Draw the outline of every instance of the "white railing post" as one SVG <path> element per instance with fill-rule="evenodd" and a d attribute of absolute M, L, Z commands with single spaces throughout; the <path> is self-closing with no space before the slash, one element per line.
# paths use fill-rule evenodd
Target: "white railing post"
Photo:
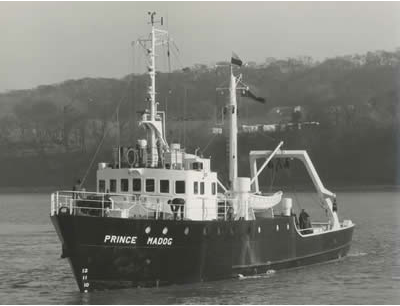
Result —
<path fill-rule="evenodd" d="M 225 197 L 224 202 L 224 221 L 228 220 L 227 219 L 227 201 Z"/>
<path fill-rule="evenodd" d="M 73 205 L 73 201 L 74 200 L 70 201 L 70 214 L 72 214 L 72 210 L 75 205 Z"/>
<path fill-rule="evenodd" d="M 58 214 L 59 204 L 59 193 L 57 190 L 56 195 L 56 199 L 55 206 L 56 214 Z"/>
<path fill-rule="evenodd" d="M 54 213 L 54 193 L 52 193 L 51 196 L 51 211 L 50 215 L 52 216 Z"/>
<path fill-rule="evenodd" d="M 202 200 L 202 219 L 204 222 L 205 216 L 205 208 L 204 197 Z"/>
<path fill-rule="evenodd" d="M 159 211 L 159 203 L 157 198 L 156 210 L 155 213 L 155 219 L 158 220 L 158 219 L 159 215 L 158 217 Z"/>

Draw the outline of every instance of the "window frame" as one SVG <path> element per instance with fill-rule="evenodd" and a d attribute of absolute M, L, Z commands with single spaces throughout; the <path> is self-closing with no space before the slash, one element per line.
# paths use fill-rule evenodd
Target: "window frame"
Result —
<path fill-rule="evenodd" d="M 212 195 L 216 195 L 217 193 L 217 186 L 216 182 L 211 182 L 211 193 Z"/>
<path fill-rule="evenodd" d="M 147 177 L 149 178 L 145 178 L 144 181 L 145 182 L 144 187 L 144 192 L 149 193 L 155 193 L 156 191 L 156 179 L 151 177 Z M 153 180 L 154 182 L 154 184 L 153 191 L 148 191 L 147 188 L 147 181 L 149 180 Z"/>
<path fill-rule="evenodd" d="M 129 192 L 129 179 L 127 178 L 121 178 L 120 181 L 120 192 Z M 123 185 L 123 181 L 126 181 L 126 190 L 124 190 L 122 189 L 124 184 Z"/>
<path fill-rule="evenodd" d="M 109 182 L 109 192 L 112 193 L 117 193 L 118 185 L 118 180 L 116 179 L 110 179 Z M 112 184 L 113 186 L 112 182 L 115 182 L 115 188 L 116 189 L 112 190 Z"/>
<path fill-rule="evenodd" d="M 159 182 L 159 192 L 165 194 L 169 194 L 170 192 L 171 187 L 170 180 L 168 179 L 160 179 Z M 168 182 L 168 190 L 166 191 L 162 191 L 162 182 Z"/>
<path fill-rule="evenodd" d="M 205 182 L 203 181 L 201 182 L 200 183 L 200 194 L 203 195 L 205 194 Z"/>
<path fill-rule="evenodd" d="M 98 192 L 101 193 L 105 193 L 107 188 L 106 187 L 106 180 L 104 179 L 99 179 L 98 182 Z M 104 183 L 103 187 L 105 188 L 102 191 L 101 187 L 101 183 Z"/>
<path fill-rule="evenodd" d="M 143 186 L 142 182 L 142 179 L 140 178 L 132 178 L 132 192 L 142 192 L 142 184 Z M 139 190 L 135 190 L 133 189 L 135 185 L 133 182 L 134 180 L 138 180 L 140 182 L 140 186 Z"/>
<path fill-rule="evenodd" d="M 174 183 L 174 193 L 177 195 L 181 195 L 186 194 L 186 181 L 184 180 L 175 180 Z M 178 194 L 177 189 L 177 182 L 182 182 L 184 183 L 183 187 L 184 185 L 184 192 L 181 193 L 180 191 Z"/>

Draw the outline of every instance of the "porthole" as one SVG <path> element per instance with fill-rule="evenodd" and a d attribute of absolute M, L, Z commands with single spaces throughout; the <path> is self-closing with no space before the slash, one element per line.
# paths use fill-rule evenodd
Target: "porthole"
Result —
<path fill-rule="evenodd" d="M 151 261 L 151 259 L 147 258 L 145 261 L 146 264 L 149 265 L 150 265 Z"/>
<path fill-rule="evenodd" d="M 148 234 L 151 232 L 151 227 L 149 226 L 148 225 L 145 229 L 145 233 Z"/>
<path fill-rule="evenodd" d="M 221 234 L 221 230 L 218 226 L 217 231 L 217 235 L 220 235 Z"/>
<path fill-rule="evenodd" d="M 189 227 L 185 227 L 184 232 L 185 235 L 188 235 L 189 233 Z"/>
<path fill-rule="evenodd" d="M 288 231 L 290 227 L 288 223 L 286 226 L 286 227 Z"/>
<path fill-rule="evenodd" d="M 276 225 L 276 231 L 279 231 L 279 225 Z"/>
<path fill-rule="evenodd" d="M 164 236 L 165 235 L 168 233 L 168 228 L 166 227 L 165 226 L 162 232 Z"/>
<path fill-rule="evenodd" d="M 261 233 L 261 227 L 259 225 L 258 229 L 258 233 Z"/>
<path fill-rule="evenodd" d="M 205 226 L 203 229 L 203 234 L 205 237 L 208 233 L 208 230 Z"/>

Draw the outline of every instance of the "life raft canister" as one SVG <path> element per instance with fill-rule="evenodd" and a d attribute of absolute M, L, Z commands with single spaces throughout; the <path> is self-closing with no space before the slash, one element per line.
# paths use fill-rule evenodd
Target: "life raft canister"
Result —
<path fill-rule="evenodd" d="M 70 214 L 70 211 L 69 207 L 65 206 L 63 206 L 59 208 L 59 214 Z"/>

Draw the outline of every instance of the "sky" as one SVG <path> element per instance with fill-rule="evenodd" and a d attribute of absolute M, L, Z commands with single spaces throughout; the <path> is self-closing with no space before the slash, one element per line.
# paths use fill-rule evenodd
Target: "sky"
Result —
<path fill-rule="evenodd" d="M 164 16 L 164 29 L 168 29 L 179 49 L 179 60 L 173 57 L 173 68 L 201 63 L 208 64 L 221 60 L 229 60 L 233 50 L 245 61 L 263 62 L 268 57 L 284 58 L 307 55 L 319 60 L 330 57 L 380 50 L 394 51 L 400 44 L 400 3 L 389 2 L 185 2 L 0 2 L 0 91 L 31 88 L 39 85 L 58 83 L 68 79 L 77 79 L 87 77 L 107 77 L 120 78 L 132 72 L 134 68 L 131 42 L 149 32 L 147 11 L 156 11 L 158 16 Z"/>

